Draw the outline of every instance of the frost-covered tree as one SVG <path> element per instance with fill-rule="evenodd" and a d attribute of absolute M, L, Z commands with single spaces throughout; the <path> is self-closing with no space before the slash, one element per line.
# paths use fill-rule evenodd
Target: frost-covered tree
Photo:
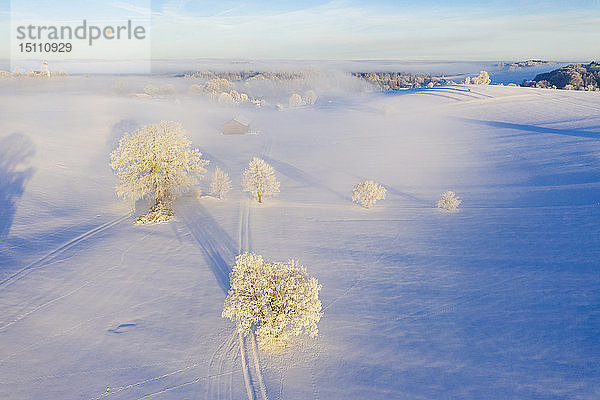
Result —
<path fill-rule="evenodd" d="M 149 96 L 152 97 L 156 97 L 159 93 L 159 88 L 151 84 L 147 84 L 144 88 L 144 93 Z"/>
<path fill-rule="evenodd" d="M 353 192 L 352 201 L 359 203 L 366 208 L 370 208 L 376 201 L 381 199 L 385 199 L 386 195 L 386 189 L 382 186 L 371 180 L 367 180 L 357 184 L 353 188 Z"/>
<path fill-rule="evenodd" d="M 314 105 L 317 99 L 317 96 L 314 90 L 308 90 L 305 94 L 304 98 L 306 103 L 306 104 L 313 105 Z"/>
<path fill-rule="evenodd" d="M 230 105 L 235 103 L 235 101 L 230 93 L 226 92 L 223 92 L 219 94 L 218 99 L 218 103 L 222 104 L 226 104 Z"/>
<path fill-rule="evenodd" d="M 228 174 L 223 171 L 217 167 L 214 174 L 211 184 L 210 189 L 211 194 L 215 196 L 219 199 L 223 199 L 230 190 L 232 186 Z"/>
<path fill-rule="evenodd" d="M 242 180 L 243 190 L 251 193 L 253 197 L 256 197 L 258 202 L 262 203 L 264 197 L 273 195 L 279 192 L 280 183 L 277 180 L 274 174 L 274 169 L 262 159 L 255 157 L 249 162 L 248 168 L 244 171 Z"/>
<path fill-rule="evenodd" d="M 186 132 L 180 123 L 171 121 L 161 121 L 160 123 L 146 125 L 134 133 L 126 135 L 120 140 L 118 148 L 111 153 L 111 167 L 117 172 L 118 182 L 116 188 L 118 195 L 137 200 L 153 194 L 155 201 L 156 210 L 168 209 L 175 196 L 198 183 L 197 178 L 202 176 L 206 171 L 205 167 L 209 162 L 201 158 L 202 154 L 198 149 L 192 148 L 191 142 L 186 136 Z"/>
<path fill-rule="evenodd" d="M 295 93 L 294 93 L 290 96 L 289 101 L 289 106 L 292 107 L 297 107 L 305 104 L 302 99 L 302 98 L 299 94 Z"/>
<path fill-rule="evenodd" d="M 248 334 L 252 328 L 255 328 L 260 349 L 271 350 L 284 347 L 292 336 L 306 333 L 313 337 L 318 333 L 317 324 L 321 317 L 321 302 L 318 297 L 321 287 L 316 278 L 308 276 L 306 269 L 293 260 L 286 262 L 265 262 L 261 256 L 254 253 L 245 253 L 238 256 L 230 276 L 231 286 L 224 305 L 222 316 L 236 322 L 238 331 L 244 335 Z"/>
<path fill-rule="evenodd" d="M 437 204 L 437 207 L 443 209 L 447 211 L 456 211 L 458 207 L 462 201 L 457 197 L 453 191 L 447 191 L 443 193 Z"/>
<path fill-rule="evenodd" d="M 214 91 L 219 92 L 228 92 L 233 89 L 233 85 L 228 79 L 216 77 L 206 82 L 204 86 L 204 90 L 210 93 L 210 92 Z"/>
<path fill-rule="evenodd" d="M 129 89 L 127 81 L 122 80 L 118 80 L 114 82 L 113 82 L 111 86 L 111 90 L 116 94 L 120 96 L 124 96 L 124 95 L 128 94 Z"/>
<path fill-rule="evenodd" d="M 488 72 L 484 71 L 480 71 L 479 75 L 475 77 L 471 78 L 470 82 L 471 84 L 482 85 L 489 85 L 491 82 Z"/>
<path fill-rule="evenodd" d="M 171 84 L 165 84 L 161 86 L 159 90 L 159 95 L 165 97 L 173 96 L 176 92 L 176 91 L 175 87 Z"/>
<path fill-rule="evenodd" d="M 189 88 L 189 92 L 196 95 L 201 94 L 205 91 L 204 90 L 203 86 L 196 84 L 192 84 Z"/>

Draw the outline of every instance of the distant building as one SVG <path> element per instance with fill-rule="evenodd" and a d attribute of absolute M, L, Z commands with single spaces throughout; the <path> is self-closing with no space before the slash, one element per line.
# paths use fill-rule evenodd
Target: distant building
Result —
<path fill-rule="evenodd" d="M 249 133 L 250 128 L 249 121 L 246 119 L 241 117 L 237 117 L 224 124 L 223 131 L 223 135 L 243 135 Z"/>
<path fill-rule="evenodd" d="M 47 60 L 44 60 L 42 65 L 42 69 L 39 71 L 31 71 L 30 74 L 31 76 L 46 77 L 50 77 L 51 75 L 48 65 L 48 64 Z"/>

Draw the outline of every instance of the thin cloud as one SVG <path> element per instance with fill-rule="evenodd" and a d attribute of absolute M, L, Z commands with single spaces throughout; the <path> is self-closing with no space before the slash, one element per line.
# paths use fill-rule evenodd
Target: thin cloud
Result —
<path fill-rule="evenodd" d="M 177 58 L 177 50 L 185 49 L 186 56 L 204 57 L 293 58 L 391 58 L 402 59 L 427 57 L 433 59 L 510 59 L 543 55 L 547 58 L 560 59 L 584 56 L 593 48 L 588 38 L 592 38 L 600 16 L 580 11 L 546 13 L 534 15 L 490 15 L 479 9 L 439 9 L 429 13 L 412 10 L 383 13 L 380 8 L 335 1 L 310 7 L 264 15 L 236 15 L 232 12 L 207 16 L 197 16 L 180 13 L 161 14 L 156 16 L 154 28 L 155 53 Z M 166 43 L 175 31 L 184 42 L 163 49 L 161 39 Z M 562 48 L 554 44 L 571 41 L 570 45 Z M 542 42 L 530 40 L 534 38 L 545 38 Z"/>

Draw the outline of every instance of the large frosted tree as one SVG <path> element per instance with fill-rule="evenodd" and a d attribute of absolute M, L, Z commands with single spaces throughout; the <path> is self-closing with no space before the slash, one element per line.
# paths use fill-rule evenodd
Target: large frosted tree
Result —
<path fill-rule="evenodd" d="M 251 193 L 253 197 L 257 198 L 258 203 L 262 203 L 264 197 L 273 195 L 279 192 L 280 183 L 277 180 L 274 174 L 274 169 L 262 159 L 255 157 L 249 162 L 248 168 L 244 171 L 242 180 L 243 190 Z"/>
<path fill-rule="evenodd" d="M 313 337 L 318 333 L 317 324 L 321 317 L 321 302 L 318 297 L 321 287 L 316 278 L 308 276 L 306 269 L 293 260 L 286 262 L 265 262 L 261 256 L 254 253 L 245 253 L 238 256 L 230 276 L 231 286 L 221 315 L 236 322 L 238 331 L 245 336 L 255 327 L 259 345 L 262 349 L 269 350 L 284 347 L 292 336 L 306 333 Z"/>
<path fill-rule="evenodd" d="M 162 121 L 156 124 L 149 124 L 136 131 L 121 138 L 118 148 L 111 153 L 111 167 L 117 172 L 118 182 L 116 188 L 118 195 L 136 200 L 149 196 L 154 197 L 156 207 L 169 208 L 172 201 L 177 195 L 198 183 L 198 179 L 206 172 L 205 166 L 210 162 L 201 158 L 202 154 L 199 150 L 192 147 L 192 143 L 186 136 L 186 132 L 180 123 L 171 121 Z"/>

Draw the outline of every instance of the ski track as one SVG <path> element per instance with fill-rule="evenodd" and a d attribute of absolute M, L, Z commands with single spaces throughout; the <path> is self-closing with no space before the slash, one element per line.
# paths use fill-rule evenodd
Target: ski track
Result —
<path fill-rule="evenodd" d="M 377 257 L 372 263 L 367 264 L 366 262 L 363 266 L 359 275 L 343 293 L 334 299 L 330 301 L 327 305 L 322 308 L 322 312 L 326 311 L 329 308 L 346 296 L 365 278 L 366 273 L 368 269 L 367 266 L 370 264 L 375 264 L 379 263 L 385 254 L 383 253 Z M 397 233 L 391 243 L 396 243 L 400 237 L 400 233 L 401 232 Z"/>
<path fill-rule="evenodd" d="M 268 399 L 266 389 L 261 371 L 260 365 L 260 361 L 258 356 L 257 345 L 254 333 L 252 331 L 249 336 L 250 336 L 252 354 L 254 361 L 254 365 L 256 373 L 259 386 L 260 392 L 262 399 L 266 400 Z"/>
<path fill-rule="evenodd" d="M 100 372 L 114 372 L 132 369 L 142 367 L 133 365 L 131 366 L 110 368 L 108 369 L 78 370 L 60 374 L 55 374 L 32 377 L 27 377 L 12 383 L 27 382 L 33 382 L 70 376 L 78 376 Z M 27 346 L 1 360 L 4 361 L 13 357 L 27 350 L 41 346 L 86 324 L 92 321 L 97 320 L 113 314 L 100 315 L 81 322 L 42 341 Z M 46 307 L 75 293 L 94 282 L 94 280 L 89 280 L 82 285 L 68 293 L 51 300 L 39 306 L 20 316 L 14 320 L 0 327 L 0 332 L 17 322 Z M 127 253 L 138 244 L 143 242 L 151 233 L 147 233 L 141 240 L 122 250 L 122 252 L 119 264 L 100 273 L 93 279 L 97 279 L 105 274 L 117 268 L 122 267 Z M 153 298 L 153 300 L 139 303 L 131 307 L 132 308 L 158 300 Z M 151 364 L 151 366 L 166 365 L 182 361 L 171 362 Z M 158 298 L 167 297 L 164 294 Z"/>
<path fill-rule="evenodd" d="M 272 139 L 268 136 L 263 134 L 264 140 L 263 147 L 261 151 L 261 158 L 265 158 L 270 152 L 272 145 Z"/>
<path fill-rule="evenodd" d="M 244 371 L 244 377 L 249 400 L 257 398 L 253 382 L 256 380 L 260 397 L 264 400 L 268 399 L 266 388 L 260 366 L 260 361 L 258 355 L 254 333 L 252 332 L 248 335 L 251 343 L 251 352 L 245 351 L 246 341 L 240 333 L 239 336 L 239 342 L 240 350 Z M 250 199 L 244 199 L 240 205 L 239 232 L 239 253 L 252 251 L 250 236 Z M 257 379 L 252 379 L 250 362 L 247 358 L 248 353 L 252 356 L 254 369 L 254 373 Z M 269 150 L 267 149 L 263 154 Z"/>
<path fill-rule="evenodd" d="M 74 294 L 78 292 L 108 273 L 114 270 L 122 267 L 125 256 L 136 244 L 132 244 L 122 252 L 119 264 L 105 270 L 98 274 L 90 280 L 88 280 L 82 285 L 65 294 L 50 300 L 26 312 L 19 315 L 11 321 L 0 326 L 0 332 L 12 325 L 28 317 L 34 313 Z M 151 234 L 146 234 L 140 242 L 142 242 Z M 78 244 L 77 242 L 72 245 Z"/>
<path fill-rule="evenodd" d="M 252 386 L 252 382 L 251 380 L 249 367 L 245 351 L 244 344 L 244 338 L 241 332 L 238 336 L 240 352 L 242 366 L 245 385 L 246 391 L 247 396 L 249 400 L 255 400 L 255 392 Z"/>
<path fill-rule="evenodd" d="M 106 223 L 92 229 L 78 236 L 45 255 L 41 258 L 16 272 L 11 275 L 0 282 L 0 290 L 21 279 L 30 273 L 47 265 L 54 261 L 57 256 L 84 241 L 108 229 L 125 221 L 131 216 L 131 211 Z"/>
<path fill-rule="evenodd" d="M 228 375 L 232 376 L 240 370 L 233 367 L 226 371 L 223 371 L 221 364 L 217 373 L 212 372 L 212 368 L 216 356 L 219 355 L 221 359 L 227 358 L 229 354 L 235 345 L 234 333 L 229 338 L 225 339 L 212 354 L 206 375 L 194 379 L 180 384 L 165 387 L 159 391 L 148 393 L 136 399 L 139 400 L 152 397 L 183 387 L 198 383 L 205 380 L 207 381 L 205 399 L 211 399 L 211 382 L 213 378 L 217 378 L 217 399 L 220 399 L 220 377 Z M 123 386 L 108 390 L 100 395 L 87 399 L 90 400 L 99 400 L 128 390 L 133 388 L 140 387 L 146 384 L 156 382 L 175 375 L 181 374 L 200 366 L 200 363 L 195 359 L 187 359 L 179 361 L 171 361 L 140 366 L 134 366 L 124 367 L 107 370 L 108 371 L 129 369 L 152 366 L 162 366 L 177 363 L 186 363 L 193 362 L 193 363 L 173 371 L 160 375 L 148 378 Z M 223 354 L 222 350 L 227 346 L 227 351 Z M 228 390 L 232 391 L 231 385 Z M 229 384 L 232 385 L 232 379 Z"/>
<path fill-rule="evenodd" d="M 91 397 L 87 400 L 98 400 L 112 396 L 121 392 L 126 391 L 133 388 L 164 379 L 171 376 L 179 374 L 199 366 L 197 362 L 195 363 L 176 370 L 168 372 L 164 374 L 148 378 L 123 386 L 118 387 L 113 389 L 109 387 L 105 392 L 101 394 L 94 397 Z M 204 378 L 209 378 L 207 377 L 201 377 L 194 381 L 198 381 Z"/>
<path fill-rule="evenodd" d="M 48 337 L 45 340 L 31 344 L 11 354 L 0 360 L 1 363 L 9 359 L 30 349 L 39 347 L 44 345 L 56 339 L 61 336 L 65 335 L 86 324 L 96 320 L 105 318 L 113 315 L 113 313 L 109 313 L 104 315 L 93 317 L 86 320 L 78 323 L 58 333 Z M 138 307 L 155 302 L 157 301 L 171 296 L 170 294 L 166 294 L 128 307 L 128 310 L 132 310 Z M 183 289 L 188 289 L 196 285 L 192 285 Z M 136 368 L 136 366 L 132 366 L 131 368 Z M 153 365 L 161 365 L 159 364 L 150 364 Z"/>
<path fill-rule="evenodd" d="M 209 213 L 198 204 L 182 204 L 181 208 L 186 226 L 203 251 L 218 282 L 227 295 L 229 288 L 229 280 L 230 268 L 236 255 L 244 251 L 251 251 L 250 236 L 250 199 L 245 199 L 240 202 L 239 214 L 238 239 L 239 246 L 236 254 L 233 242 L 229 236 Z M 240 350 L 242 369 L 246 391 L 249 400 L 255 400 L 257 391 L 263 400 L 267 399 L 266 389 L 260 367 L 258 356 L 255 351 L 247 352 L 244 337 L 238 333 L 238 342 Z M 222 350 L 226 341 L 219 346 L 209 364 L 209 370 L 214 366 L 215 358 Z M 252 374 L 248 356 L 253 357 L 254 374 Z M 206 391 L 206 398 L 210 398 L 212 390 L 210 386 Z M 270 141 L 266 141 L 263 153 L 268 151 Z M 218 381 L 216 390 L 219 395 L 221 385 Z M 259 387 L 255 389 L 253 384 L 255 380 Z M 256 374 L 255 379 L 251 377 Z"/>
<path fill-rule="evenodd" d="M 34 382 L 43 380 L 54 379 L 70 376 L 78 376 L 100 372 L 120 372 L 127 370 L 151 366 L 160 366 L 178 363 L 186 363 L 195 360 L 189 359 L 185 360 L 172 361 L 143 365 L 134 365 L 104 369 L 81 370 L 73 371 L 67 373 L 30 377 L 26 377 L 14 383 L 25 382 Z M 185 372 L 198 366 L 197 361 L 192 364 L 167 373 L 159 376 L 152 377 L 113 389 L 108 389 L 104 393 L 89 398 L 89 400 L 99 400 L 133 388 L 171 376 Z M 46 260 L 75 245 L 85 239 L 109 227 L 121 222 L 129 216 L 128 214 L 92 230 L 67 243 L 38 261 L 39 262 Z M 0 331 L 39 310 L 53 303 L 73 294 L 92 283 L 94 280 L 89 280 L 79 287 L 64 295 L 49 301 L 20 316 L 20 317 L 13 321 L 0 327 Z M 126 255 L 134 246 L 144 241 L 151 233 L 147 233 L 140 241 L 133 244 L 122 251 L 121 258 L 119 264 L 97 275 L 95 279 L 99 278 L 106 273 L 122 266 Z M 68 329 L 58 333 L 49 339 L 58 337 L 70 332 L 84 324 L 105 317 L 106 316 L 97 316 L 81 322 Z M 203 379 L 208 379 L 209 375 L 186 383 L 166 388 L 159 392 L 148 394 L 139 399 L 146 398 L 180 387 L 195 383 Z M 42 344 L 36 343 L 6 357 L 2 361 L 12 357 L 30 348 L 41 345 Z M 131 307 L 136 307 L 159 299 L 158 298 L 137 304 Z M 158 297 L 161 298 L 167 296 L 165 295 Z M 48 343 L 47 339 L 44 343 Z"/>
<path fill-rule="evenodd" d="M 239 239 L 239 249 L 238 254 L 246 251 L 250 251 L 250 247 L 248 239 L 249 209 L 249 200 L 241 200 L 240 206 L 239 229 L 238 235 Z M 238 339 L 244 379 L 246 389 L 246 393 L 249 400 L 254 400 L 256 397 L 252 382 L 250 371 L 250 367 L 245 349 L 245 341 L 242 333 L 238 333 Z"/>
<path fill-rule="evenodd" d="M 224 366 L 225 362 L 230 360 L 230 355 L 235 347 L 235 342 L 234 335 L 230 336 L 229 344 L 227 350 L 223 356 L 219 360 L 219 365 L 217 377 L 217 399 L 222 399 L 224 396 L 221 394 L 222 384 L 221 378 L 225 375 L 224 370 Z M 227 390 L 230 394 L 230 398 L 232 396 L 233 388 L 233 374 L 230 374 L 230 379 L 228 383 Z M 237 353 L 234 353 L 233 362 L 237 361 Z"/>
<path fill-rule="evenodd" d="M 138 369 L 152 367 L 156 367 L 174 364 L 185 364 L 194 361 L 194 359 L 184 359 L 180 360 L 175 360 L 146 364 L 137 364 L 108 368 L 98 368 L 82 370 L 77 370 L 69 372 L 36 376 L 25 377 L 20 379 L 2 383 L 16 384 L 29 383 L 64 378 L 73 376 L 74 377 L 85 375 L 92 375 L 100 372 L 105 373 L 113 373 L 121 372 L 133 369 Z"/>
<path fill-rule="evenodd" d="M 207 368 L 207 376 L 209 377 L 207 382 L 204 399 L 208 400 L 214 398 L 219 399 L 221 395 L 219 395 L 221 388 L 221 376 L 223 373 L 223 362 L 228 356 L 231 350 L 235 345 L 235 333 L 232 334 L 222 342 L 212 354 Z M 211 396 L 212 390 L 212 380 L 213 379 L 209 378 L 213 376 L 217 377 L 216 387 L 217 393 L 217 397 Z M 219 366 L 218 370 L 216 374 L 213 373 L 213 367 L 215 363 L 217 355 L 219 359 Z M 224 348 L 228 349 L 223 352 Z"/>

